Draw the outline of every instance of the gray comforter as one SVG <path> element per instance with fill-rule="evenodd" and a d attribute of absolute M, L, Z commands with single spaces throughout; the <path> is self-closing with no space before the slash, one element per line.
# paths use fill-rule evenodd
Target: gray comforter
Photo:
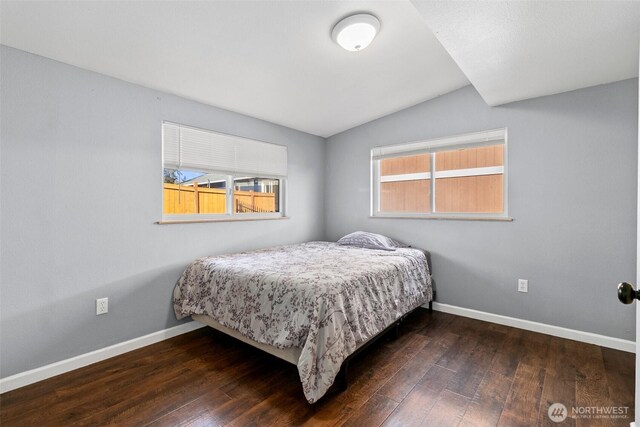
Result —
<path fill-rule="evenodd" d="M 173 304 L 178 319 L 195 314 L 205 314 L 257 342 L 280 348 L 302 348 L 301 355 L 297 365 L 305 396 L 312 403 L 318 400 L 332 384 L 344 360 L 356 349 L 357 345 L 371 338 L 406 313 L 432 299 L 431 277 L 424 252 L 416 249 L 400 248 L 395 251 L 364 249 L 325 242 L 311 242 L 249 252 L 201 258 L 189 265 L 175 287 Z"/>

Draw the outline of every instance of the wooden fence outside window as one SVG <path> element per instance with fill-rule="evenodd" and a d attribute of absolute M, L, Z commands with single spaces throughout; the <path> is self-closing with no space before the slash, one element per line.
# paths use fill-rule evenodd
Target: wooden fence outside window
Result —
<path fill-rule="evenodd" d="M 174 184 L 164 183 L 163 191 L 164 193 L 164 203 L 163 210 L 164 214 L 223 214 L 227 212 L 226 203 L 226 189 L 199 187 L 196 184 L 187 186 Z M 242 213 L 247 212 L 276 212 L 276 194 L 251 191 L 234 191 L 234 212 Z"/>
<path fill-rule="evenodd" d="M 396 157 L 380 160 L 380 212 L 406 212 L 425 213 L 434 212 L 457 213 L 499 213 L 504 211 L 503 200 L 503 189 L 504 144 L 490 146 L 435 152 L 435 173 L 431 169 L 430 154 L 422 154 Z M 435 210 L 431 205 L 432 178 L 435 178 Z M 495 167 L 502 168 L 500 173 L 490 174 L 481 171 L 485 169 L 495 169 Z M 456 172 L 461 172 L 458 177 Z"/>

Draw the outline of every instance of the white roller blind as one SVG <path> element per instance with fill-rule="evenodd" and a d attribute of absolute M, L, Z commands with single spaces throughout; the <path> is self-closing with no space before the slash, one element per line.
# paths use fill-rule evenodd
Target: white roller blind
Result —
<path fill-rule="evenodd" d="M 448 150 L 452 150 L 458 148 L 466 148 L 491 145 L 504 144 L 506 136 L 506 128 L 466 134 L 423 141 L 383 146 L 373 148 L 371 152 L 372 160 L 377 160 L 394 157 L 404 156 Z"/>
<path fill-rule="evenodd" d="M 205 172 L 220 172 L 265 177 L 287 177 L 287 147 L 220 133 L 164 122 L 163 127 L 163 141 L 164 167 L 168 168 L 200 171 Z"/>

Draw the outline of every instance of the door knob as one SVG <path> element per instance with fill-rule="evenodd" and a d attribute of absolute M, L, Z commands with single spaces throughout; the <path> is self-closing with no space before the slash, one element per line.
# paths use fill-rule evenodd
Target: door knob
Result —
<path fill-rule="evenodd" d="M 618 285 L 618 298 L 622 303 L 626 304 L 630 304 L 636 299 L 640 299 L 640 294 L 635 290 L 631 284 L 623 282 Z"/>

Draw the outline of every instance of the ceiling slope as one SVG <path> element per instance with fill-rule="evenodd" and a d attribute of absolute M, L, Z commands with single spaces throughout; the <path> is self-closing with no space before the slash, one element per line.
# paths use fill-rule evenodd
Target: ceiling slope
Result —
<path fill-rule="evenodd" d="M 447 1 L 411 0 L 429 27 L 488 104 L 492 106 L 626 79 L 638 76 L 638 46 L 640 38 L 640 1 Z"/>
<path fill-rule="evenodd" d="M 467 79 L 431 32 L 408 0 L 386 1 L 19 1 L 3 0 L 0 4 L 0 43 L 110 76 L 324 137 L 331 135 L 467 85 Z M 371 12 L 381 20 L 381 31 L 370 47 L 360 52 L 347 52 L 334 43 L 330 36 L 333 25 L 342 17 L 361 11 Z"/>

